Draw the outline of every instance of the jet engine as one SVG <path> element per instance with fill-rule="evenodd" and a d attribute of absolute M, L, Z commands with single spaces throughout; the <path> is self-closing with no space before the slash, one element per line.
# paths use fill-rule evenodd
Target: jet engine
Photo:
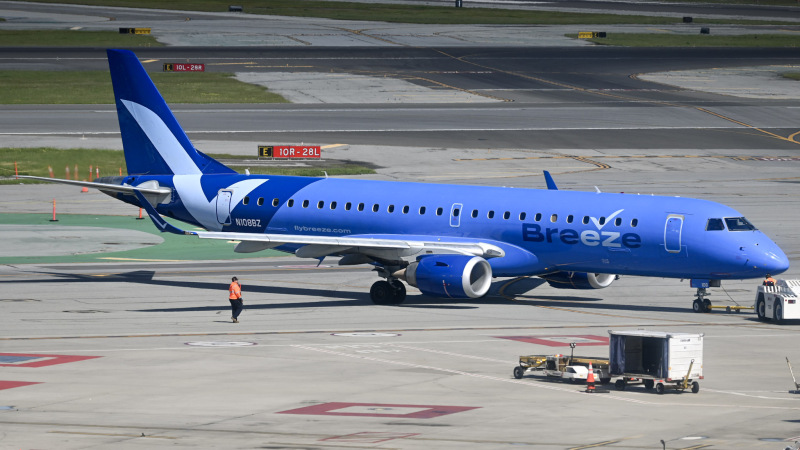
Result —
<path fill-rule="evenodd" d="M 492 268 L 486 260 L 477 256 L 442 254 L 422 257 L 409 265 L 401 276 L 411 285 L 416 287 L 424 294 L 438 297 L 461 298 L 479 298 L 486 294 L 490 288 L 492 277 Z"/>
<path fill-rule="evenodd" d="M 557 272 L 541 276 L 544 279 L 554 288 L 569 289 L 601 289 L 609 286 L 618 277 L 613 274 L 587 273 L 578 272 Z"/>

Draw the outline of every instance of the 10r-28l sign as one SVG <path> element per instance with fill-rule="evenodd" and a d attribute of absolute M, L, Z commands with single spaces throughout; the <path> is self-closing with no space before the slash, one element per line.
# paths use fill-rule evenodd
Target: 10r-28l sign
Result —
<path fill-rule="evenodd" d="M 259 146 L 259 157 L 282 158 L 297 158 L 301 159 L 308 158 L 321 158 L 321 146 Z"/>

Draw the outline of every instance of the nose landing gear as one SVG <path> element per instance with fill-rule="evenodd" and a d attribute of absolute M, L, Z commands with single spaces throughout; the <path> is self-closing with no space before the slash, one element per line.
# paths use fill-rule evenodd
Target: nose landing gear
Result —
<path fill-rule="evenodd" d="M 697 288 L 696 294 L 696 298 L 693 302 L 693 311 L 697 313 L 703 313 L 710 312 L 712 308 L 711 301 L 706 297 L 708 294 L 706 288 Z"/>

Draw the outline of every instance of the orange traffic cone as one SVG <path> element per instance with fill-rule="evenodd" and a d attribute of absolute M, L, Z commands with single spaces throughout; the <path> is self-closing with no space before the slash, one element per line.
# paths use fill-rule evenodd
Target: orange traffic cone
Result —
<path fill-rule="evenodd" d="M 81 192 L 83 193 L 87 193 L 88 191 L 88 187 L 82 187 Z"/>
<path fill-rule="evenodd" d="M 589 372 L 587 376 L 587 387 L 585 392 L 590 393 L 595 393 L 595 380 L 591 361 L 589 364 L 589 369 L 588 367 Z"/>

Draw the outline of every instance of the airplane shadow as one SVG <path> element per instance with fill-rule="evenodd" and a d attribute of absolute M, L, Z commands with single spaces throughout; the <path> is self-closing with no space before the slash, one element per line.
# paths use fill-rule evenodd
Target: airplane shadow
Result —
<path fill-rule="evenodd" d="M 495 294 L 508 280 L 495 282 L 489 296 L 477 299 L 446 299 L 417 295 L 408 296 L 405 302 L 393 307 L 404 308 L 455 310 L 477 309 L 487 304 L 525 305 L 535 307 L 577 308 L 597 310 L 616 311 L 663 312 L 687 312 L 690 308 L 663 307 L 605 303 L 603 298 L 570 296 L 533 295 L 529 292 L 546 282 L 540 279 L 526 279 L 514 283 L 516 294 L 507 293 L 514 296 L 514 300 Z M 357 306 L 372 306 L 368 292 L 361 292 L 248 284 L 244 291 L 245 308 L 250 310 L 290 308 Z M 214 282 L 162 280 L 153 278 L 157 272 L 150 270 L 139 270 L 100 277 L 91 275 L 49 272 L 37 272 L 52 276 L 53 279 L 37 280 L 37 283 L 62 283 L 66 281 L 82 283 L 97 283 L 118 282 L 214 291 L 224 296 L 229 285 Z M 139 312 L 180 312 L 223 311 L 229 309 L 229 304 L 221 302 L 221 305 L 188 307 L 169 307 L 129 310 Z M 319 297 L 319 301 L 257 303 L 249 301 L 250 295 L 257 298 L 259 294 L 268 294 L 274 296 L 294 296 Z M 19 281 L 1 280 L 0 285 L 7 283 L 19 283 Z"/>

